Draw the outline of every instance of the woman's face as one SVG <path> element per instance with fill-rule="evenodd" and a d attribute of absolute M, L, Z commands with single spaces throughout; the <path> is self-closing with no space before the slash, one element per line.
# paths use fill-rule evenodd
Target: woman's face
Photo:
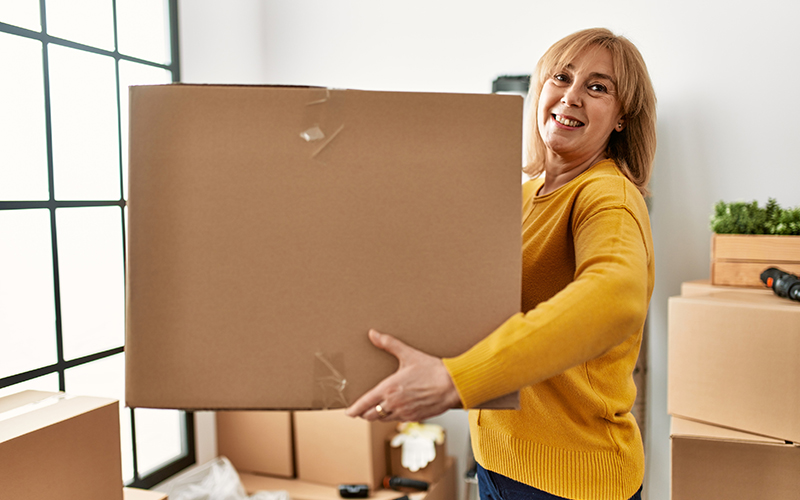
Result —
<path fill-rule="evenodd" d="M 590 47 L 582 52 L 564 68 L 554 70 L 544 83 L 539 100 L 537 114 L 539 132 L 548 150 L 548 161 L 556 158 L 571 164 L 579 164 L 589 161 L 596 161 L 603 157 L 611 134 L 615 130 L 620 131 L 624 126 L 620 103 L 617 98 L 613 63 L 611 53 L 603 47 Z"/>

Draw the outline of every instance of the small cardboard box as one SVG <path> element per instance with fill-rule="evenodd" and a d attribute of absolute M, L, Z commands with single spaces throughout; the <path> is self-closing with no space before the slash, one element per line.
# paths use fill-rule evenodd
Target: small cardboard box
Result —
<path fill-rule="evenodd" d="M 397 359 L 371 345 L 366 334 L 371 327 L 396 336 L 412 346 L 439 357 L 460 355 L 519 311 L 521 278 L 520 187 L 522 98 L 508 95 L 381 92 L 292 87 L 195 85 L 135 86 L 130 91 L 129 228 L 127 269 L 126 402 L 131 407 L 194 409 L 313 409 L 346 407 L 396 369 Z"/>
<path fill-rule="evenodd" d="M 676 418 L 672 418 L 671 439 L 671 500 L 726 499 L 749 500 L 797 498 L 800 491 L 800 447 L 786 442 Z"/>
<path fill-rule="evenodd" d="M 71 396 L 60 393 L 24 391 L 0 399 L 0 496 L 4 499 L 114 500 L 123 500 L 123 488 L 121 464 L 119 409 L 117 400 L 93 397 Z"/>
<path fill-rule="evenodd" d="M 732 291 L 685 297 L 673 297 L 669 299 L 668 410 L 672 415 L 781 439 L 800 442 L 800 392 L 797 385 L 800 380 L 800 303 L 770 294 L 745 293 Z"/>
<path fill-rule="evenodd" d="M 388 473 L 387 450 L 386 445 L 388 437 L 396 432 L 396 422 L 368 422 L 364 420 L 347 417 L 342 410 L 293 412 L 294 421 L 297 479 L 334 486 L 341 484 L 366 484 L 373 490 L 380 488 L 384 478 Z"/>
<path fill-rule="evenodd" d="M 323 485 L 297 479 L 285 479 L 242 473 L 239 477 L 248 494 L 253 494 L 258 491 L 287 491 L 293 500 L 341 500 L 337 486 Z M 446 471 L 438 481 L 432 484 L 426 492 L 408 493 L 409 500 L 455 500 L 457 492 L 455 459 L 447 456 Z M 405 494 L 393 490 L 380 489 L 371 491 L 368 498 L 376 500 L 396 500 Z"/>
<path fill-rule="evenodd" d="M 123 500 L 168 500 L 168 496 L 166 494 L 156 491 L 125 487 L 123 490 Z"/>
<path fill-rule="evenodd" d="M 727 285 L 744 287 L 765 288 L 764 284 L 760 279 L 760 274 L 767 268 L 776 267 L 786 272 L 800 275 L 800 236 L 782 235 L 757 235 L 713 234 L 711 246 L 711 282 L 715 285 Z"/>
<path fill-rule="evenodd" d="M 216 413 L 217 446 L 219 455 L 227 457 L 237 471 L 277 476 L 290 478 L 294 477 L 294 464 L 292 418 L 291 412 L 281 411 L 221 411 Z"/>

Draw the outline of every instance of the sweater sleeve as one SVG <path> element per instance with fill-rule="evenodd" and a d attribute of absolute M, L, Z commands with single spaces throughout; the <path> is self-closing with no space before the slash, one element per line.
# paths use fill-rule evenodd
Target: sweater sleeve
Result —
<path fill-rule="evenodd" d="M 634 211 L 626 203 L 606 203 L 601 196 L 596 200 L 589 201 L 584 208 L 574 210 L 572 225 L 575 249 L 575 279 L 551 298 L 527 312 L 514 315 L 487 337 L 462 355 L 444 360 L 465 408 L 474 407 L 484 402 L 540 382 L 599 356 L 641 330 L 647 311 L 651 283 L 648 278 L 650 265 L 649 242 Z"/>

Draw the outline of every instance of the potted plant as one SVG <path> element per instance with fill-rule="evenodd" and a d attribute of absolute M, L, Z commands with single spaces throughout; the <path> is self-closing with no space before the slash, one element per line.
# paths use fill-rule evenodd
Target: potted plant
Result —
<path fill-rule="evenodd" d="M 765 207 L 759 207 L 757 202 L 738 202 L 726 203 L 720 200 L 715 206 L 710 225 L 713 232 L 711 247 L 711 284 L 752 287 L 765 287 L 760 278 L 760 273 L 770 267 L 776 267 L 794 274 L 800 273 L 800 207 L 785 209 L 781 208 L 775 199 L 770 198 Z"/>

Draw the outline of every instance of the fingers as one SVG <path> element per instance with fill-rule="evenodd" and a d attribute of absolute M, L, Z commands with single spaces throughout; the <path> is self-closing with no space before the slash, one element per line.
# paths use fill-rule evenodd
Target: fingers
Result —
<path fill-rule="evenodd" d="M 377 330 L 371 329 L 368 335 L 371 342 L 377 347 L 393 355 L 402 361 L 402 358 L 415 350 L 406 344 L 391 335 L 378 332 Z"/>

